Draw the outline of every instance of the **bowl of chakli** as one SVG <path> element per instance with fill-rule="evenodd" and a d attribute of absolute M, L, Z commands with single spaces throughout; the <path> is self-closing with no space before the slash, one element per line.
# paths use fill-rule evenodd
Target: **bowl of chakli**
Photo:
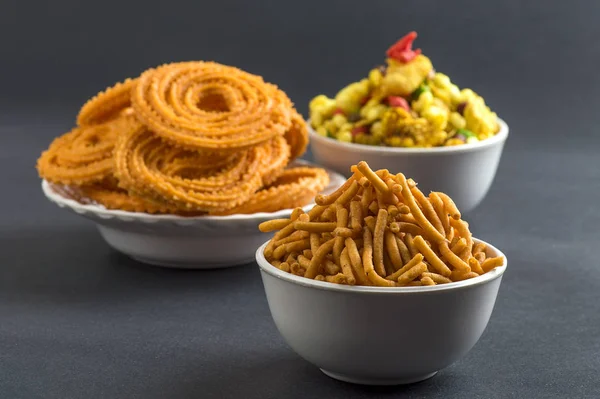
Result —
<path fill-rule="evenodd" d="M 111 247 L 144 263 L 181 268 L 219 268 L 248 263 L 254 259 L 254 251 L 265 239 L 256 226 L 267 220 L 290 217 L 294 207 L 310 210 L 315 194 L 332 192 L 346 180 L 336 173 L 298 159 L 305 151 L 308 141 L 307 126 L 285 93 L 260 77 L 230 66 L 199 61 L 168 64 L 145 71 L 138 77 L 121 82 L 90 99 L 80 110 L 75 127 L 53 141 L 36 162 L 43 190 L 49 200 L 95 222 L 102 236 Z"/>
<path fill-rule="evenodd" d="M 320 94 L 310 101 L 310 122 L 311 146 L 316 162 L 345 175 L 350 172 L 350 166 L 366 160 L 372 168 L 400 171 L 417 180 L 423 189 L 441 191 L 450 195 L 463 212 L 469 212 L 482 202 L 493 182 L 509 130 L 508 125 L 493 112 L 480 95 L 467 88 L 460 89 L 447 75 L 435 71 L 431 60 L 418 49 L 412 49 L 412 44 L 417 35 L 412 31 L 388 49 L 385 65 L 373 68 L 364 79 L 350 84 L 340 90 L 333 99 Z"/>
<path fill-rule="evenodd" d="M 259 248 L 256 254 L 271 314 L 281 335 L 294 351 L 332 378 L 360 384 L 377 385 L 409 384 L 429 378 L 466 355 L 479 340 L 491 316 L 507 261 L 501 251 L 472 236 L 468 225 L 450 197 L 438 191 L 425 196 L 412 179 L 408 179 L 402 174 L 392 175 L 385 169 L 374 171 L 362 161 L 353 170 L 353 175 L 340 189 L 329 195 L 318 195 L 315 199 L 316 205 L 307 212 L 297 208 L 287 220 L 268 221 L 260 225 L 261 231 L 276 232 L 273 238 Z"/>

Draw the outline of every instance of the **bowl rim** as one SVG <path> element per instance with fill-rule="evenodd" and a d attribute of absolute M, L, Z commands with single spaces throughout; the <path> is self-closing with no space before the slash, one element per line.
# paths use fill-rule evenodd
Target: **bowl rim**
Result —
<path fill-rule="evenodd" d="M 438 147 L 427 148 L 415 147 L 408 148 L 400 147 L 375 146 L 363 144 L 342 142 L 331 138 L 319 135 L 312 127 L 309 118 L 307 122 L 311 143 L 318 142 L 340 147 L 345 149 L 371 153 L 388 154 L 395 154 L 412 155 L 417 154 L 421 155 L 447 153 L 460 153 L 480 150 L 497 144 L 503 142 L 507 139 L 509 132 L 509 128 L 505 121 L 500 118 L 496 118 L 500 127 L 499 131 L 492 137 L 476 143 L 456 146 Z"/>
<path fill-rule="evenodd" d="M 112 209 L 108 209 L 99 204 L 84 204 L 70 198 L 65 197 L 53 189 L 50 182 L 42 178 L 41 184 L 43 192 L 47 199 L 61 207 L 66 207 L 79 214 L 86 214 L 90 213 L 103 219 L 109 219 L 115 217 L 122 220 L 146 222 L 180 222 L 185 223 L 221 221 L 258 221 L 289 217 L 294 209 L 285 209 L 274 212 L 259 212 L 251 214 L 237 214 L 221 216 L 206 215 L 204 216 L 185 216 L 169 214 L 154 214 L 139 212 L 135 212 Z M 331 169 L 303 159 L 296 159 L 289 164 L 294 165 L 324 168 L 329 175 L 331 180 L 335 182 L 332 190 L 336 189 L 347 180 L 346 177 Z M 309 210 L 315 205 L 313 200 L 313 202 L 302 207 L 305 212 Z"/>
<path fill-rule="evenodd" d="M 492 270 L 477 277 L 457 282 L 428 286 L 402 287 L 351 286 L 320 281 L 298 276 L 285 272 L 270 264 L 264 256 L 264 249 L 269 241 L 266 242 L 257 249 L 256 254 L 256 260 L 262 272 L 266 273 L 278 279 L 310 288 L 319 289 L 328 291 L 352 293 L 363 294 L 398 294 L 405 295 L 464 289 L 469 287 L 486 284 L 501 277 L 504 273 L 508 264 L 508 260 L 502 251 L 484 241 L 473 237 L 474 243 L 482 243 L 486 245 L 487 250 L 491 252 L 496 256 L 502 256 L 504 259 L 504 264 Z"/>

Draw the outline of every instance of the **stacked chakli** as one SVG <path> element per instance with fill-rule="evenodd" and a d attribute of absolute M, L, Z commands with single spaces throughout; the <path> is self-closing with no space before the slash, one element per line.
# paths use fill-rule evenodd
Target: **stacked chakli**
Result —
<path fill-rule="evenodd" d="M 308 134 L 304 120 L 285 93 L 274 85 L 267 83 L 260 77 L 233 67 L 211 62 L 186 62 L 167 64 L 144 72 L 137 78 L 117 84 L 89 100 L 80 110 L 75 128 L 54 140 L 37 162 L 39 174 L 61 192 L 82 201 L 99 203 L 107 208 L 138 212 L 195 215 L 200 214 L 223 215 L 242 213 L 269 212 L 305 205 L 330 182 L 326 170 L 310 167 L 288 167 L 290 162 L 304 153 L 308 143 Z"/>

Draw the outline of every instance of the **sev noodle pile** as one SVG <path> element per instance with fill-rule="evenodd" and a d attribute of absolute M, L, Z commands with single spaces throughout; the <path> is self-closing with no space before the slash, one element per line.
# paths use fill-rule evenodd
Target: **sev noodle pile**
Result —
<path fill-rule="evenodd" d="M 445 284 L 477 277 L 504 263 L 504 257 L 488 257 L 485 244 L 474 242 L 468 225 L 450 197 L 440 192 L 431 192 L 427 198 L 414 182 L 400 173 L 393 175 L 386 169 L 374 171 L 364 161 L 352 167 L 353 174 L 341 188 L 329 195 L 319 195 L 315 198 L 316 206 L 306 213 L 297 207 L 288 219 L 277 219 L 262 223 L 259 227 L 262 232 L 278 231 L 264 249 L 265 258 L 273 265 L 284 271 L 307 278 L 341 284 L 391 287 Z"/>

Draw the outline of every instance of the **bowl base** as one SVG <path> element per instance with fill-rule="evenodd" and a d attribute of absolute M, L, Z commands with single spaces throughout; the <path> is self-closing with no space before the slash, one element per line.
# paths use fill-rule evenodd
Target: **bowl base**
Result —
<path fill-rule="evenodd" d="M 165 261 L 160 260 L 152 259 L 136 256 L 131 256 L 131 258 L 137 261 L 142 263 L 147 264 L 154 266 L 166 268 L 183 269 L 193 270 L 212 269 L 218 269 L 234 267 L 240 266 L 246 264 L 253 262 L 254 258 L 247 259 L 249 261 L 244 261 L 237 263 L 213 263 L 215 264 L 207 263 L 187 262 Z"/>
<path fill-rule="evenodd" d="M 438 371 L 422 375 L 413 376 L 405 378 L 380 379 L 374 378 L 364 378 L 341 374 L 321 369 L 323 373 L 332 378 L 345 382 L 362 385 L 376 385 L 381 386 L 402 385 L 414 383 L 426 380 L 434 376 Z"/>

